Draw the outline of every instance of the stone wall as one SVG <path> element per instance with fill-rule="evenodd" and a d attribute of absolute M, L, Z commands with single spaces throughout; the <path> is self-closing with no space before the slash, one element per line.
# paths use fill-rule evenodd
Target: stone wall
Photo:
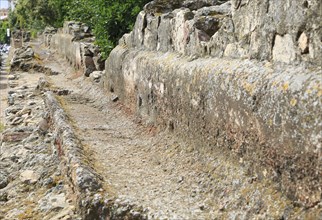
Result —
<path fill-rule="evenodd" d="M 106 62 L 106 73 L 103 77 L 102 85 L 107 93 L 111 93 L 148 123 L 170 131 L 190 141 L 196 150 L 219 150 L 223 153 L 236 158 L 242 165 L 249 166 L 250 173 L 256 180 L 269 179 L 277 182 L 279 188 L 296 203 L 312 208 L 320 202 L 322 169 L 321 164 L 322 119 L 321 112 L 322 96 L 321 43 L 321 9 L 320 1 L 283 1 L 235 0 L 221 4 L 217 1 L 154 1 L 145 6 L 145 10 L 139 14 L 133 31 L 123 37 Z"/>
<path fill-rule="evenodd" d="M 10 42 L 11 46 L 16 49 L 17 48 L 21 48 L 25 42 L 29 42 L 30 40 L 31 35 L 29 31 L 15 30 L 11 32 L 12 36 Z"/>
<path fill-rule="evenodd" d="M 321 1 L 317 0 L 308 1 L 304 0 L 283 1 L 273 0 L 243 0 L 221 1 L 172 1 L 166 4 L 164 0 L 158 0 L 148 4 L 138 16 L 134 31 L 123 39 L 127 45 L 147 50 L 168 51 L 199 57 L 207 56 L 216 57 L 246 58 L 262 60 L 272 60 L 287 63 L 304 62 L 322 63 L 322 52 L 321 41 L 322 31 L 321 24 L 322 14 Z"/>
<path fill-rule="evenodd" d="M 76 69 L 83 71 L 85 76 L 89 76 L 92 72 L 96 71 L 100 71 L 104 70 L 105 61 L 100 55 L 100 51 L 98 47 L 93 44 L 93 37 L 88 26 L 77 22 L 65 22 L 63 28 L 58 30 L 56 34 L 49 31 L 44 33 L 44 38 L 45 44 L 55 50 L 61 55 L 67 59 Z"/>

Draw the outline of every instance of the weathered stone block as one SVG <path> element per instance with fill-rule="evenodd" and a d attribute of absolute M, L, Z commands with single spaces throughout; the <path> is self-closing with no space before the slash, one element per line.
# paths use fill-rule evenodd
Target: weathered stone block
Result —
<path fill-rule="evenodd" d="M 144 31 L 147 25 L 146 15 L 144 12 L 140 12 L 137 17 L 132 37 L 133 37 L 132 42 L 133 40 L 133 46 L 136 47 L 140 47 L 143 45 L 144 39 Z"/>
<path fill-rule="evenodd" d="M 274 61 L 278 61 L 286 63 L 290 63 L 294 61 L 296 58 L 296 53 L 293 40 L 291 35 L 288 34 L 284 36 L 276 35 L 275 40 L 275 44 L 273 48 L 273 59 Z"/>
<path fill-rule="evenodd" d="M 156 50 L 157 46 L 158 36 L 158 30 L 160 18 L 159 16 L 153 16 L 149 15 L 146 19 L 147 25 L 145 29 L 144 30 L 144 38 L 143 43 L 144 41 L 144 47 L 149 50 Z"/>
<path fill-rule="evenodd" d="M 158 30 L 158 34 L 157 32 L 158 37 L 157 50 L 164 52 L 173 50 L 172 49 L 172 41 L 171 37 L 172 33 L 171 23 L 170 23 L 173 16 L 172 14 L 165 14 L 167 15 L 162 15 L 160 19 L 160 24 Z"/>

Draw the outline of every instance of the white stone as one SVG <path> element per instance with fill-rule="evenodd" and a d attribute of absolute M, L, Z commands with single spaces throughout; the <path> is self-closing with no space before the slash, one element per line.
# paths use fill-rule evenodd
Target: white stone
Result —
<path fill-rule="evenodd" d="M 93 71 L 90 75 L 91 78 L 93 79 L 97 79 L 101 78 L 101 77 L 103 73 L 102 71 Z"/>
<path fill-rule="evenodd" d="M 298 43 L 302 53 L 304 53 L 308 52 L 308 39 L 307 35 L 303 32 L 300 36 L 300 37 L 298 41 Z"/>
<path fill-rule="evenodd" d="M 287 63 L 290 63 L 296 59 L 296 52 L 294 46 L 293 39 L 292 41 L 292 36 L 288 34 L 284 35 L 285 36 L 276 35 L 275 40 L 275 44 L 273 50 L 273 60 L 276 61 Z"/>
<path fill-rule="evenodd" d="M 39 175 L 33 171 L 31 170 L 27 170 L 23 171 L 20 175 L 20 180 L 25 183 L 32 184 L 36 183 L 38 181 L 39 177 Z"/>
<path fill-rule="evenodd" d="M 191 13 L 189 9 L 182 9 L 184 10 L 179 9 L 174 11 L 175 15 L 175 19 L 173 19 L 174 23 L 173 24 L 173 29 L 172 36 L 174 48 L 177 51 L 182 54 L 185 54 L 186 46 L 189 38 L 190 32 L 189 23 L 186 18 L 186 14 L 189 13 Z"/>

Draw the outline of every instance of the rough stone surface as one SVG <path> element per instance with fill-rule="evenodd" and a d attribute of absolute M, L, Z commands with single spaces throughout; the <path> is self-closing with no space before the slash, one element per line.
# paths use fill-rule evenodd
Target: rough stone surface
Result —
<path fill-rule="evenodd" d="M 95 71 L 90 74 L 90 78 L 95 82 L 100 82 L 100 80 L 103 74 L 103 71 Z"/>
<path fill-rule="evenodd" d="M 63 193 L 58 194 L 54 192 L 49 192 L 46 196 L 39 201 L 38 200 L 39 208 L 40 210 L 45 212 L 52 211 L 59 211 L 62 209 L 66 208 L 68 205 L 68 204 L 66 200 L 66 195 Z"/>
<path fill-rule="evenodd" d="M 283 189 L 291 194 L 295 189 L 298 200 L 304 203 L 313 204 L 318 200 L 319 173 L 314 172 L 318 170 L 321 133 L 320 121 L 322 120 L 320 112 L 321 102 L 321 67 L 309 70 L 302 66 L 293 68 L 246 60 L 246 61 L 215 59 L 199 59 L 191 61 L 186 58 L 181 58 L 174 54 L 166 54 L 162 55 L 152 52 L 140 52 L 117 47 L 111 54 L 106 64 L 107 68 L 103 81 L 106 86 L 106 91 L 113 91 L 120 99 L 124 103 L 148 121 L 152 122 L 156 125 L 173 130 L 187 138 L 193 134 L 193 142 L 198 146 L 208 145 L 210 147 L 231 149 L 237 155 L 254 165 L 253 172 L 260 176 L 265 169 L 272 178 L 283 183 Z M 316 177 L 308 181 L 303 177 L 309 174 Z M 304 187 L 310 191 L 304 191 L 300 188 L 293 188 L 294 184 Z M 307 116 L 307 111 L 312 117 L 311 121 Z M 286 166 L 291 162 L 294 167 Z M 295 159 L 291 159 L 292 155 L 297 155 Z M 298 150 L 305 146 L 305 151 Z M 302 198 L 311 197 L 310 201 Z"/>
<path fill-rule="evenodd" d="M 34 55 L 32 48 L 27 46 L 28 47 L 23 47 L 16 49 L 15 49 L 13 57 L 11 61 L 11 69 L 14 70 L 18 69 L 22 69 L 26 70 L 27 67 L 28 69 L 28 61 L 30 61 L 33 59 Z"/>
<path fill-rule="evenodd" d="M 2 172 L 0 172 L 0 189 L 1 189 L 5 188 L 8 184 L 8 179 L 6 174 Z"/>

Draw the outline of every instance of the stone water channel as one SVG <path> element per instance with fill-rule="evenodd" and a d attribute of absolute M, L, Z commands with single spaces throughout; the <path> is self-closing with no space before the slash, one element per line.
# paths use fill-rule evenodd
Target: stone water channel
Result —
<path fill-rule="evenodd" d="M 322 209 L 318 206 L 309 210 L 299 207 L 283 195 L 276 184 L 269 181 L 262 181 L 248 174 L 247 167 L 240 161 L 230 160 L 219 151 L 205 152 L 196 150 L 186 141 L 178 138 L 168 131 L 159 132 L 152 126 L 144 124 L 128 109 L 117 101 L 115 97 L 105 95 L 96 84 L 100 79 L 99 74 L 91 77 L 85 77 L 72 67 L 62 58 L 44 46 L 42 41 L 39 39 L 32 42 L 28 46 L 14 51 L 11 69 L 6 68 L 1 70 L 1 137 L 0 160 L 0 219 L 296 219 L 319 219 Z M 8 61 L 3 60 L 3 67 L 8 65 Z"/>

